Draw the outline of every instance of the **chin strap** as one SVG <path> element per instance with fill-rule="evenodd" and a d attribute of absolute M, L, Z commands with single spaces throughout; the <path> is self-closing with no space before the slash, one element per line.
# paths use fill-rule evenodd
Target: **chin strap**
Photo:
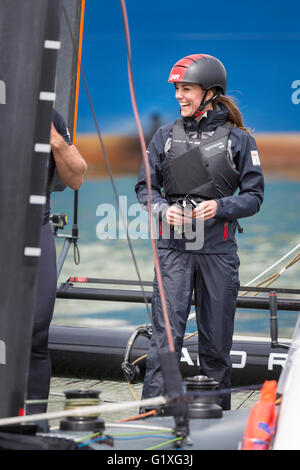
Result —
<path fill-rule="evenodd" d="M 205 90 L 202 100 L 199 107 L 198 107 L 197 111 L 193 114 L 192 118 L 194 119 L 204 114 L 204 110 L 207 105 L 212 102 L 218 97 L 222 94 L 221 93 L 220 91 L 213 96 L 213 97 L 206 101 L 205 101 L 208 91 L 209 90 Z"/>

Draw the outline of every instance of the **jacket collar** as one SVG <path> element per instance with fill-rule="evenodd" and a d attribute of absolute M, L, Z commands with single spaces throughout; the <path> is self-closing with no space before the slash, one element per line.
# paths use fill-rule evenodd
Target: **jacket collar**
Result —
<path fill-rule="evenodd" d="M 213 131 L 219 126 L 223 125 L 227 120 L 228 116 L 228 112 L 226 108 L 222 105 L 217 105 L 217 108 L 214 110 L 207 111 L 203 117 L 202 117 L 198 123 L 195 119 L 183 119 L 186 130 L 191 131 L 204 131 L 208 132 Z"/>

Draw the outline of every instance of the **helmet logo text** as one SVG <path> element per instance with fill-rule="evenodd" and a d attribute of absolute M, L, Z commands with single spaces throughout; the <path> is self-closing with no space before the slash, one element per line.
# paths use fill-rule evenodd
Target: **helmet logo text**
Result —
<path fill-rule="evenodd" d="M 180 78 L 180 74 L 172 74 L 170 78 L 170 80 L 176 80 Z"/>

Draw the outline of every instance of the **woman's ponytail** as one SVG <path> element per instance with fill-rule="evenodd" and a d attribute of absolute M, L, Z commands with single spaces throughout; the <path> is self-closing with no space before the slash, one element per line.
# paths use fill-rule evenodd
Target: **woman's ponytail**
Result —
<path fill-rule="evenodd" d="M 219 104 L 223 105 L 227 110 L 228 112 L 228 121 L 232 123 L 234 127 L 238 127 L 245 131 L 249 133 L 250 131 L 244 126 L 242 116 L 240 111 L 237 106 L 233 100 L 233 99 L 228 96 L 221 95 L 213 101 L 213 108 L 215 108 Z"/>

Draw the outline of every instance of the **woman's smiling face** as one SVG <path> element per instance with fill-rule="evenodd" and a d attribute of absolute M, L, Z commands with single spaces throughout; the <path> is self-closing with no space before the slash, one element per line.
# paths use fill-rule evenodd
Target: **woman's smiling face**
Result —
<path fill-rule="evenodd" d="M 179 103 L 180 107 L 181 117 L 192 117 L 197 110 L 201 103 L 202 99 L 204 95 L 204 90 L 200 85 L 193 83 L 176 82 L 175 85 L 176 91 L 175 96 Z M 212 105 L 208 105 L 206 109 L 212 109 Z"/>

